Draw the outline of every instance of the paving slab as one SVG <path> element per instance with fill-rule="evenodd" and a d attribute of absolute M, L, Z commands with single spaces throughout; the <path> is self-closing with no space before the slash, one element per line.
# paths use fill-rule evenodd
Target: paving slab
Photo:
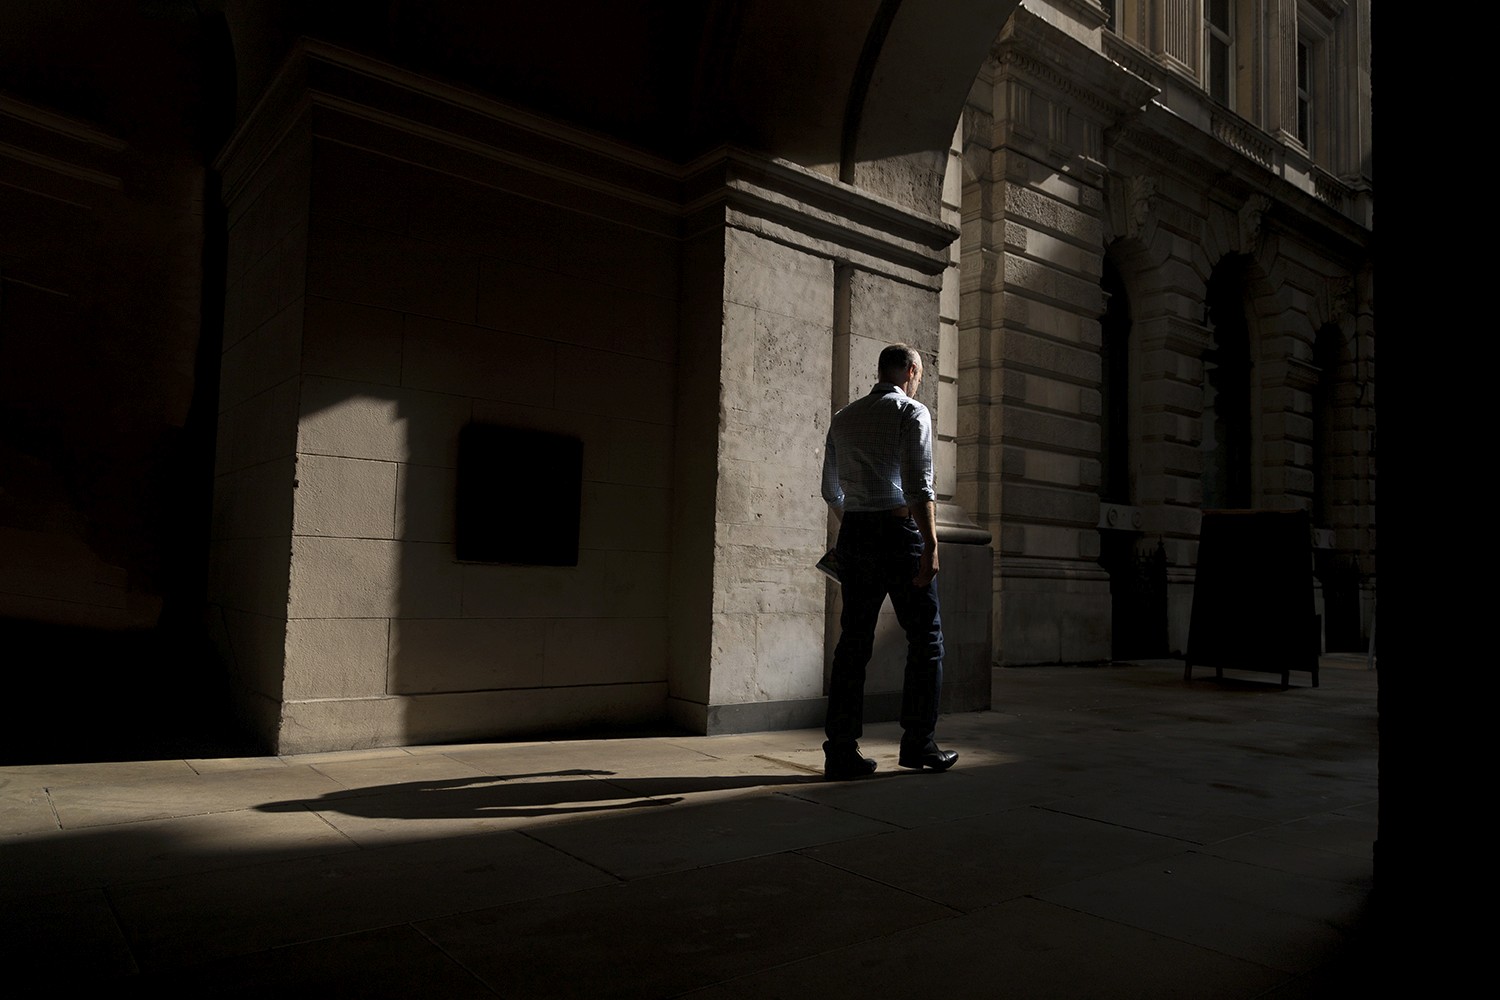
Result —
<path fill-rule="evenodd" d="M 753 800 L 714 801 L 703 805 L 681 804 L 612 820 L 602 832 L 590 824 L 562 824 L 529 831 L 529 835 L 625 880 L 772 854 L 834 841 L 885 832 L 892 828 L 887 824 L 784 795 L 770 793 Z"/>
<path fill-rule="evenodd" d="M 1353 882 L 1370 874 L 1372 861 L 1372 846 L 1378 829 L 1374 817 L 1363 815 L 1356 809 L 1311 816 L 1199 848 L 1202 853 L 1311 877 Z"/>
<path fill-rule="evenodd" d="M 1037 898 L 1245 959 L 1257 964 L 1291 973 L 1306 972 L 1344 944 L 1348 929 L 1356 925 L 1370 888 L 1367 877 L 1352 883 L 1338 883 L 1194 852 L 1189 852 L 1039 891 Z"/>
<path fill-rule="evenodd" d="M 267 997 L 356 997 L 360 1000 L 410 1000 L 421 996 L 449 1000 L 493 1000 L 496 994 L 418 931 L 408 925 L 396 925 L 216 961 L 199 966 L 158 970 L 127 979 L 121 984 L 140 996 L 212 997 L 221 1000 L 263 1000 Z"/>
<path fill-rule="evenodd" d="M 524 913 L 523 901 L 614 882 L 612 877 L 520 834 L 509 833 L 355 851 L 155 880 L 118 887 L 110 892 L 132 950 L 142 970 L 184 966 L 359 931 L 504 904 Z"/>
<path fill-rule="evenodd" d="M 560 771 L 521 776 L 500 777 L 484 775 L 410 782 L 338 792 L 299 802 L 285 802 L 261 808 L 308 808 L 355 842 L 367 846 L 525 829 L 593 817 L 659 809 L 683 800 L 680 795 L 664 794 L 657 796 L 611 784 L 590 771 Z"/>
<path fill-rule="evenodd" d="M 965 767 L 962 760 L 953 770 L 946 772 L 880 771 L 864 779 L 838 782 L 814 782 L 797 788 L 782 790 L 784 794 L 903 828 L 910 828 L 946 822 L 1010 807 L 1009 801 L 995 796 L 993 784 L 978 779 L 979 769 Z"/>
<path fill-rule="evenodd" d="M 341 788 L 335 781 L 306 764 L 263 769 L 145 776 L 122 781 L 84 785 L 65 785 L 51 789 L 52 800 L 64 830 L 245 809 L 262 803 L 294 797 L 310 797 Z"/>
<path fill-rule="evenodd" d="M 805 849 L 798 853 L 963 911 L 977 910 L 1025 894 L 1138 863 L 1145 859 L 1180 855 L 1184 845 L 1172 839 L 1030 807 L 1022 807 L 956 821 Z"/>
<path fill-rule="evenodd" d="M 885 935 L 685 994 L 693 1000 L 767 1000 L 773 998 L 940 997 L 1023 997 L 1029 1000 L 1076 1000 L 1089 997 L 1116 1000 L 1232 1000 L 1255 997 L 1287 978 L 1285 974 L 1222 953 L 1030 898 L 1020 898 L 982 910 L 904 930 L 893 928 Z"/>
<path fill-rule="evenodd" d="M 112 977 L 130 975 L 138 968 L 104 891 L 92 889 L 53 893 L 26 901 L 26 906 L 0 905 L 0 953 L 15 980 L 40 979 L 50 984 L 75 977 Z M 52 993 L 57 987 L 49 985 L 47 992 Z M 17 988 L 14 981 L 7 991 Z"/>
<path fill-rule="evenodd" d="M 542 900 L 524 907 L 502 907 L 419 923 L 424 933 L 503 996 L 534 998 L 660 998 L 841 947 L 881 934 L 919 926 L 951 914 L 946 908 L 795 855 L 778 855 L 661 876 Z"/>
<path fill-rule="evenodd" d="M 238 811 L 65 831 L 0 840 L 0 899 L 15 905 L 25 898 L 68 890 L 126 884 L 174 876 L 187 876 L 315 855 L 334 854 L 356 850 L 357 845 L 318 816 L 304 810 L 292 813 L 247 815 Z"/>
<path fill-rule="evenodd" d="M 54 831 L 60 829 L 60 824 L 54 811 L 46 788 L 32 782 L 4 777 L 0 777 L 0 838 L 10 835 Z"/>

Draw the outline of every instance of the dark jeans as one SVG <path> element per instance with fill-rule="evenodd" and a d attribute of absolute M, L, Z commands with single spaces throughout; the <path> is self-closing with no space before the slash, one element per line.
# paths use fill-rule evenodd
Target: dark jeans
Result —
<path fill-rule="evenodd" d="M 934 738 L 944 650 L 936 580 L 923 589 L 910 583 L 920 568 L 922 541 L 915 520 L 882 513 L 847 512 L 843 517 L 836 546 L 843 600 L 842 633 L 835 651 L 830 682 L 826 731 L 830 749 L 852 745 L 862 734 L 864 686 L 879 612 L 886 596 L 890 597 L 898 620 L 906 634 L 908 646 L 900 721 L 904 731 L 902 746 L 921 750 Z"/>

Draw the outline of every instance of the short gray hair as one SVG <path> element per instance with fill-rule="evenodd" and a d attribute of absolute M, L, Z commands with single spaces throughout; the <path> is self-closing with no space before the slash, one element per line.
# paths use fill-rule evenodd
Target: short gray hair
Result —
<path fill-rule="evenodd" d="M 885 347 L 879 356 L 877 373 L 880 380 L 887 382 L 898 382 L 902 380 L 907 370 L 913 365 L 922 366 L 921 353 L 908 345 L 899 343 Z M 894 378 L 889 376 L 899 376 Z"/>

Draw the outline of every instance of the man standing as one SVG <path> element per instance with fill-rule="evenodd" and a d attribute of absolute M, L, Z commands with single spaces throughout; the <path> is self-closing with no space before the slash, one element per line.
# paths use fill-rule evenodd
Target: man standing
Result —
<path fill-rule="evenodd" d="M 859 753 L 865 677 L 880 608 L 888 594 L 908 642 L 901 714 L 900 767 L 944 771 L 957 761 L 957 753 L 939 749 L 934 740 L 944 650 L 935 577 L 939 569 L 936 531 L 931 414 L 914 398 L 924 372 L 920 353 L 902 343 L 885 348 L 878 359 L 878 381 L 869 394 L 835 413 L 827 437 L 821 493 L 840 521 L 836 550 L 843 600 L 842 633 L 834 655 L 826 721 L 825 777 L 837 780 L 871 774 L 877 763 Z"/>

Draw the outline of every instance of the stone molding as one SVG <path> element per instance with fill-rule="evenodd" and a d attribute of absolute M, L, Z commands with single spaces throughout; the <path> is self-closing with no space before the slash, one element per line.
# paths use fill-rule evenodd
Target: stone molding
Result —
<path fill-rule="evenodd" d="M 1002 579 L 1040 579 L 1052 581 L 1092 581 L 1108 583 L 1110 574 L 1101 567 L 1086 559 L 1070 559 L 1032 556 L 1009 555 L 995 560 L 995 577 Z M 1079 526 L 1077 530 L 1093 532 L 1096 528 Z"/>
<path fill-rule="evenodd" d="M 129 147 L 127 143 L 88 124 L 0 94 L 0 158 L 12 160 L 71 180 L 116 191 L 124 189 L 115 158 Z"/>
<path fill-rule="evenodd" d="M 792 163 L 725 146 L 684 167 L 684 238 L 725 223 L 830 259 L 849 262 L 923 287 L 936 288 L 951 259 L 947 248 L 960 235 L 957 227 Z"/>
<path fill-rule="evenodd" d="M 992 535 L 990 531 L 978 525 L 970 516 L 963 507 L 956 503 L 948 501 L 937 501 L 937 535 L 940 542 L 946 544 L 968 544 L 987 545 L 991 543 Z"/>
<path fill-rule="evenodd" d="M 1044 19 L 1020 7 L 1011 17 L 991 52 L 996 62 L 997 79 L 1011 77 L 1044 84 L 1056 94 L 1066 95 L 1103 119 L 1110 119 L 1141 108 L 1160 93 L 1160 89 L 1128 67 L 1102 57 L 1100 53 L 1055 28 Z"/>
<path fill-rule="evenodd" d="M 535 176 L 551 188 L 585 190 L 619 206 L 622 219 L 688 239 L 712 226 L 733 225 L 822 256 L 851 262 L 924 287 L 933 287 L 949 263 L 948 246 L 959 236 L 957 227 L 796 164 L 724 146 L 686 164 L 679 164 L 318 40 L 300 40 L 218 158 L 227 203 L 234 204 L 280 144 L 299 126 L 336 136 L 340 128 L 327 115 L 389 129 Z"/>

